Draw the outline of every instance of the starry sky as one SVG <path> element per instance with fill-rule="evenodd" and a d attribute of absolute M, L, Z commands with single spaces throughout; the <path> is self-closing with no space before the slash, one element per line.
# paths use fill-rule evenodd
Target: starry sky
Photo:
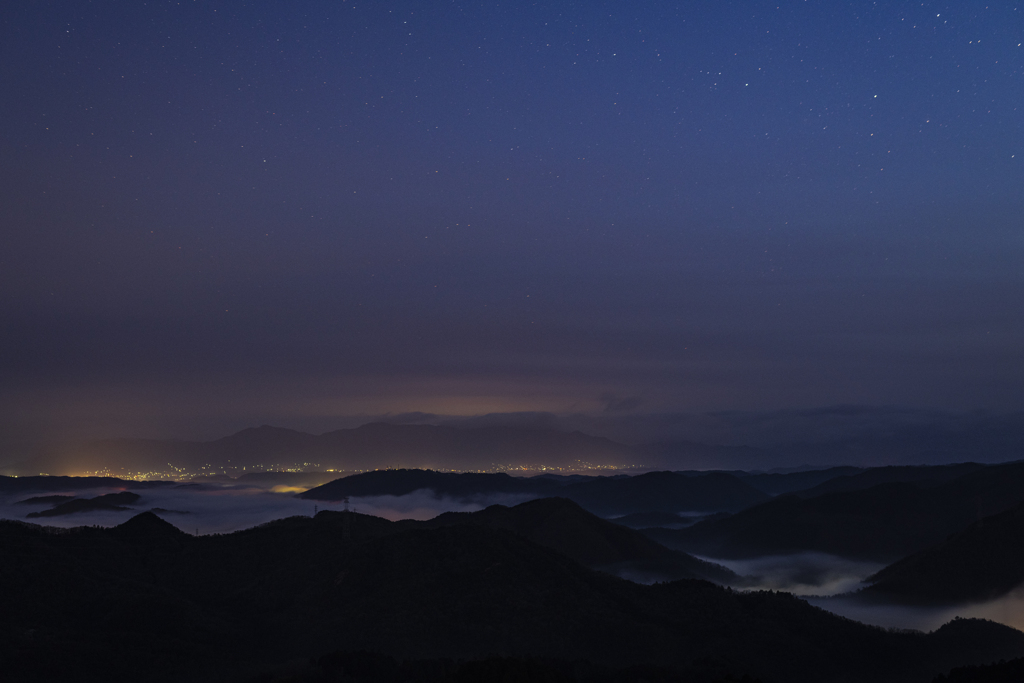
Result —
<path fill-rule="evenodd" d="M 101 426 L 111 432 L 185 435 L 266 421 L 284 425 L 414 411 L 453 415 L 525 411 L 612 414 L 798 409 L 842 404 L 1003 412 L 1024 409 L 1024 13 L 1015 3 L 815 1 L 573 2 L 240 2 L 53 0 L 7 4 L 0 12 L 0 377 L 0 405 L 6 420 Z"/>

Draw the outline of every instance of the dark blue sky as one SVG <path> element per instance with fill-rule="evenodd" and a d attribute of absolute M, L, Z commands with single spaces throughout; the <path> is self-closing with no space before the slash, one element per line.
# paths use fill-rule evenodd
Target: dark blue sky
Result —
<path fill-rule="evenodd" d="M 853 404 L 1024 410 L 1024 10 L 1006 2 L 830 2 L 83 2 L 12 3 L 0 13 L 1 228 L 0 237 L 0 408 L 15 418 L 57 417 L 158 432 L 193 420 L 275 421 L 419 410 L 438 413 L 764 410 Z"/>

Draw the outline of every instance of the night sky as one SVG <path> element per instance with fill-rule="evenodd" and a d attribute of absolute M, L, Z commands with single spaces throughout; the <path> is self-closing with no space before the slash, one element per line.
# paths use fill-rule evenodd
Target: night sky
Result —
<path fill-rule="evenodd" d="M 606 414 L 798 409 L 844 404 L 1000 412 L 1024 409 L 1024 13 L 1012 2 L 382 2 L 75 2 L 12 2 L 0 11 L 0 406 L 6 419 L 132 433 L 193 435 L 268 421 L 286 426 L 408 411 L 463 415 L 523 411 Z"/>

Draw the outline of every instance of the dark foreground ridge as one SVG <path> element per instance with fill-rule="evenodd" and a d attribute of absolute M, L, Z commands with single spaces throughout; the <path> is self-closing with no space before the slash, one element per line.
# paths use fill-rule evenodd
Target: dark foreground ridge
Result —
<path fill-rule="evenodd" d="M 637 666 L 670 673 L 660 680 L 712 681 L 747 675 L 765 682 L 894 681 L 923 683 L 952 668 L 1024 656 L 1024 633 L 989 622 L 957 619 L 932 634 L 886 631 L 831 615 L 787 594 L 764 592 L 741 594 L 695 579 L 643 586 L 592 570 L 503 526 L 526 524 L 497 509 L 494 523 L 461 523 L 433 528 L 409 528 L 378 518 L 342 511 L 286 519 L 228 535 L 193 537 L 146 512 L 115 528 L 59 530 L 18 522 L 0 521 L 0 582 L 20 589 L 0 592 L 0 660 L 12 680 L 81 681 L 270 680 L 259 676 L 291 662 L 322 662 L 326 654 L 365 651 L 404 661 L 448 659 L 464 663 L 496 656 L 529 666 L 531 661 L 585 662 L 593 671 L 614 673 Z M 333 680 L 319 663 L 320 671 L 294 680 Z M 543 510 L 522 517 L 543 521 Z"/>
<path fill-rule="evenodd" d="M 941 675 L 935 679 L 935 683 L 1018 683 L 1024 680 L 1024 659 L 1017 659 L 1006 662 L 999 662 L 991 665 L 960 667 L 953 670 L 947 675 Z"/>

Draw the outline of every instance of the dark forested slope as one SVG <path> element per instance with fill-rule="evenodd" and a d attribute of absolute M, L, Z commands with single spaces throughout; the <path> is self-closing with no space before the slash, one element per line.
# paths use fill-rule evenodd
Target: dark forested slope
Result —
<path fill-rule="evenodd" d="M 953 603 L 993 599 L 1004 595 L 1024 582 L 1024 503 L 1012 509 L 980 520 L 938 544 L 896 562 L 867 579 L 873 584 L 863 592 L 867 595 L 883 596 L 891 600 L 933 603 Z"/>
<path fill-rule="evenodd" d="M 818 551 L 849 557 L 891 562 L 939 542 L 985 516 L 1012 508 L 1024 499 L 1024 462 L 975 468 L 965 466 L 967 473 L 943 483 L 919 483 L 897 482 L 879 484 L 862 490 L 838 491 L 807 498 L 792 494 L 749 508 L 727 518 L 704 521 L 688 528 L 673 530 L 649 530 L 645 532 L 659 542 L 684 551 L 716 558 L 736 558 L 810 551 Z"/>
<path fill-rule="evenodd" d="M 283 662 L 339 650 L 370 650 L 397 657 L 479 658 L 490 654 L 582 660 L 609 667 L 652 665 L 679 671 L 749 674 L 766 681 L 924 681 L 953 667 L 1024 655 L 1024 634 L 987 622 L 957 621 L 930 635 L 890 632 L 836 617 L 782 593 L 737 594 L 696 579 L 645 587 L 586 569 L 569 558 L 504 529 L 468 524 L 386 533 L 387 521 L 344 512 L 288 519 L 229 535 L 192 538 L 147 512 L 114 529 L 85 528 L 59 533 L 24 523 L 0 522 L 0 581 L 9 589 L 0 593 L 0 650 L 5 674 L 26 681 L 124 681 L 221 679 Z"/>

